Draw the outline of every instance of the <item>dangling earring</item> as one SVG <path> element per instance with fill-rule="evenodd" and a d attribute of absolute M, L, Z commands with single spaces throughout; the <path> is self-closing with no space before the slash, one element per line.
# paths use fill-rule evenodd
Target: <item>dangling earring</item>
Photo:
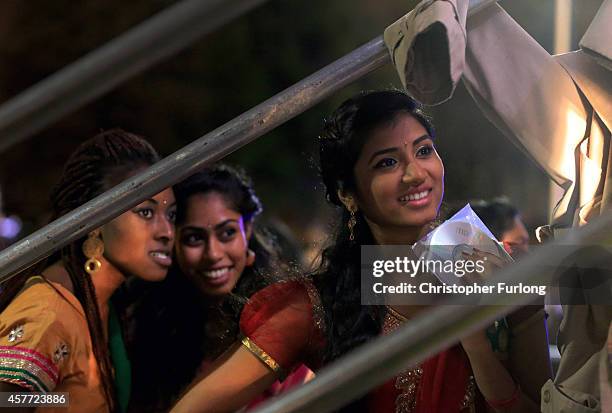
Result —
<path fill-rule="evenodd" d="M 350 241 L 354 241 L 355 237 L 354 236 L 354 228 L 357 222 L 355 214 L 355 210 L 351 209 L 349 210 L 350 214 L 350 217 L 347 224 L 349 231 L 349 239 Z"/>
<path fill-rule="evenodd" d="M 102 264 L 98 258 L 102 256 L 104 252 L 104 244 L 100 236 L 100 230 L 96 229 L 88 234 L 88 238 L 84 242 L 82 246 L 82 251 L 84 255 L 88 258 L 84 265 L 84 268 L 87 273 L 91 275 L 96 272 L 100 269 Z"/>
<path fill-rule="evenodd" d="M 246 266 L 249 267 L 253 265 L 255 261 L 255 253 L 253 250 L 249 249 L 247 251 L 247 255 Z"/>

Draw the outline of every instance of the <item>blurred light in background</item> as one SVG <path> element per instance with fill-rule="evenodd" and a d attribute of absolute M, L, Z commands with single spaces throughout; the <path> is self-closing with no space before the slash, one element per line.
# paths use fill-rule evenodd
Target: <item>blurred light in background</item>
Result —
<path fill-rule="evenodd" d="M 5 238 L 10 240 L 14 238 L 18 235 L 21 230 L 22 226 L 22 222 L 18 217 L 14 216 L 7 217 L 0 217 L 0 237 Z"/>
<path fill-rule="evenodd" d="M 555 0 L 554 13 L 554 23 L 553 54 L 558 54 L 570 52 L 572 37 L 572 0 Z M 575 177 L 575 163 L 574 152 L 575 144 L 566 139 L 562 156 L 563 171 L 565 177 Z M 549 192 L 549 215 L 552 216 L 552 211 L 564 194 L 564 189 L 551 180 Z M 577 128 L 575 116 L 569 111 L 567 121 L 567 129 L 569 135 L 575 126 Z"/>

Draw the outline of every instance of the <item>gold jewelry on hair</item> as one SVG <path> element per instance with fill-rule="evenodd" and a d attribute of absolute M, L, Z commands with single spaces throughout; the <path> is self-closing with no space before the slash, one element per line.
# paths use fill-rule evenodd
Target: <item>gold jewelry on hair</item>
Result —
<path fill-rule="evenodd" d="M 100 230 L 96 229 L 88 234 L 88 238 L 84 242 L 82 246 L 82 251 L 84 255 L 88 258 L 84 265 L 84 268 L 87 273 L 91 275 L 96 272 L 100 269 L 102 264 L 98 258 L 102 256 L 104 252 L 104 244 L 100 236 Z"/>
<path fill-rule="evenodd" d="M 349 239 L 350 241 L 354 241 L 354 228 L 357 222 L 356 219 L 355 214 L 355 210 L 350 209 L 352 210 L 349 210 L 350 213 L 350 217 L 347 224 L 349 231 Z"/>

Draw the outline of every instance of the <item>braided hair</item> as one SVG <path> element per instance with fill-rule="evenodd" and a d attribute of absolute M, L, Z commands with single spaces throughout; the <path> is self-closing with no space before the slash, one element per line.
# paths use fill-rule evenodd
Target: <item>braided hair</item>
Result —
<path fill-rule="evenodd" d="M 215 164 L 188 178 L 174 187 L 177 204 L 177 228 L 184 224 L 190 199 L 195 196 L 213 192 L 221 195 L 229 208 L 241 214 L 245 223 L 252 224 L 252 233 L 247 247 L 255 253 L 254 265 L 245 268 L 232 292 L 221 298 L 204 296 L 184 275 L 178 264 L 174 264 L 164 282 L 146 285 L 149 291 L 139 302 L 133 314 L 134 328 L 130 355 L 134 368 L 134 375 L 131 411 L 167 411 L 173 402 L 193 379 L 203 360 L 214 360 L 239 337 L 239 320 L 241 311 L 248 298 L 260 289 L 281 278 L 287 268 L 280 266 L 277 250 L 268 233 L 253 223 L 262 210 L 262 205 L 254 191 L 252 182 L 242 170 L 223 164 Z M 158 359 L 161 353 L 170 354 L 180 354 L 180 358 Z M 152 367 L 150 361 L 154 358 L 158 360 Z M 161 334 L 163 341 L 158 339 Z"/>
<path fill-rule="evenodd" d="M 150 166 L 159 160 L 159 156 L 153 147 L 141 137 L 118 129 L 113 129 L 99 134 L 83 143 L 72 153 L 65 166 L 59 182 L 53 189 L 51 195 L 52 215 L 51 220 L 57 219 L 116 185 L 130 173 L 140 168 Z M 92 278 L 84 269 L 86 258 L 81 249 L 86 236 L 67 245 L 30 270 L 15 277 L 9 281 L 10 285 L 4 290 L 0 310 L 3 310 L 22 287 L 26 279 L 34 273 L 38 274 L 50 264 L 60 261 L 68 273 L 73 284 L 74 294 L 81 304 L 85 312 L 95 358 L 98 364 L 105 397 L 111 411 L 117 411 L 118 406 L 114 389 L 112 364 L 108 351 Z"/>

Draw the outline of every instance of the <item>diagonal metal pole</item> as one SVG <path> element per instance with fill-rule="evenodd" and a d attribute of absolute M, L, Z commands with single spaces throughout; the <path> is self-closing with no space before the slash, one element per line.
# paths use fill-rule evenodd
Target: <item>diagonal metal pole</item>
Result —
<path fill-rule="evenodd" d="M 0 282 L 4 281 L 65 245 L 83 236 L 88 232 L 106 222 L 147 198 L 190 175 L 208 163 L 216 161 L 303 112 L 343 87 L 387 63 L 390 59 L 381 35 L 336 61 L 202 137 L 137 175 L 131 178 L 39 230 L 0 253 Z M 497 0 L 470 0 L 470 13 L 490 3 Z"/>
<path fill-rule="evenodd" d="M 529 304 L 534 297 L 526 294 L 506 295 L 487 306 L 483 306 L 478 296 L 472 296 L 467 299 L 449 300 L 429 310 L 392 334 L 380 337 L 354 351 L 321 371 L 314 380 L 267 403 L 252 413 L 324 413 L 340 408 L 409 367 L 417 364 L 458 342 L 460 338 L 489 324 L 518 306 Z M 583 245 L 611 245 L 610 229 L 612 225 L 612 210 L 586 226 L 573 231 L 562 240 L 543 246 L 538 252 L 507 268 L 485 285 L 495 285 L 499 282 L 504 282 L 508 285 L 550 285 L 563 272 L 559 271 L 542 271 L 543 268 L 558 268 L 566 257 L 580 250 Z M 563 246 L 560 254 L 559 246 Z"/>
<path fill-rule="evenodd" d="M 44 258 L 54 251 L 71 242 L 149 197 L 192 174 L 210 162 L 220 159 L 301 113 L 348 84 L 358 79 L 389 61 L 388 52 L 380 36 L 327 66 L 282 92 L 267 100 L 167 157 L 141 173 L 115 187 L 39 230 L 0 253 L 0 283 L 17 272 Z"/>
<path fill-rule="evenodd" d="M 266 0 L 185 0 L 159 13 L 99 48 L 31 87 L 0 106 L 0 152 L 25 139 L 67 114 L 112 89 L 124 81 L 183 49 L 204 35 L 245 13 Z"/>

